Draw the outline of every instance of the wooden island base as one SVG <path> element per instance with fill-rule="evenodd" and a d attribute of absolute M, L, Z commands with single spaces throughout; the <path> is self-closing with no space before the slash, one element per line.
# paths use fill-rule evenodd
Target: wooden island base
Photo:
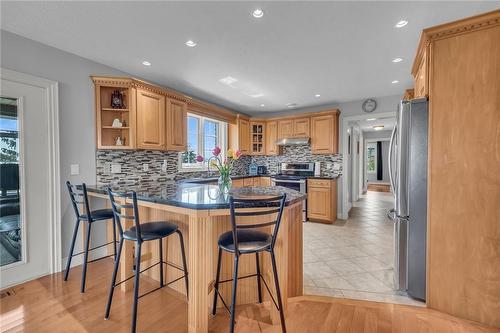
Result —
<path fill-rule="evenodd" d="M 208 332 L 208 322 L 213 299 L 217 253 L 217 242 L 220 234 L 231 230 L 230 213 L 228 209 L 199 210 L 182 208 L 161 204 L 139 201 L 139 214 L 141 223 L 164 220 L 176 223 L 183 233 L 188 264 L 189 280 L 188 322 L 189 332 Z M 302 296 L 303 290 L 302 233 L 302 200 L 285 207 L 275 249 L 281 292 L 286 312 L 288 297 Z M 258 302 L 257 281 L 255 277 L 238 280 L 237 305 Z M 133 275 L 134 251 L 134 242 L 125 241 L 121 258 L 118 282 Z M 182 267 L 179 238 L 174 234 L 163 240 L 163 257 L 177 266 Z M 143 243 L 142 251 L 141 267 L 149 267 L 159 261 L 159 241 Z M 275 293 L 269 254 L 265 252 L 260 254 L 260 269 L 271 291 Z M 243 255 L 240 260 L 239 277 L 256 274 L 256 261 L 254 255 Z M 233 273 L 233 255 L 224 252 L 222 258 L 221 280 L 231 280 Z M 164 281 L 169 282 L 182 276 L 182 272 L 169 265 L 164 271 Z M 231 283 L 223 283 L 219 289 L 227 305 L 231 303 Z M 183 278 L 168 287 L 186 295 L 186 290 Z M 155 280 L 159 280 L 159 268 L 157 266 L 143 273 Z M 274 324 L 279 324 L 279 312 L 271 306 L 271 318 Z M 133 278 L 121 285 L 123 291 L 133 289 Z M 265 220 L 266 216 L 248 218 L 249 224 Z M 97 193 L 88 193 L 93 197 L 107 200 L 105 195 Z M 108 241 L 112 241 L 112 223 L 108 224 Z M 264 300 L 270 299 L 266 289 L 262 284 L 262 292 Z M 127 228 L 132 226 L 133 221 L 127 221 Z M 107 253 L 112 254 L 111 244 Z"/>

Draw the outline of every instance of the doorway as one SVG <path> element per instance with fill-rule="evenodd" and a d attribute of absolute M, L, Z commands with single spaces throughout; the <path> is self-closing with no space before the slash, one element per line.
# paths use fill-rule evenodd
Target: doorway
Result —
<path fill-rule="evenodd" d="M 1 74 L 0 107 L 0 170 L 1 174 L 0 189 L 0 290 L 60 270 L 59 181 L 58 125 L 57 110 L 57 83 L 17 72 L 2 69 Z"/>

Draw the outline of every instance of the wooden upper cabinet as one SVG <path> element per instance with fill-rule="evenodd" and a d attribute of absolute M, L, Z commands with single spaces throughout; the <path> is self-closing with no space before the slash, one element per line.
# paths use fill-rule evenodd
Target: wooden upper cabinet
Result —
<path fill-rule="evenodd" d="M 426 47 L 420 52 L 414 65 L 413 76 L 414 74 L 414 98 L 419 98 L 428 96 L 428 53 Z"/>
<path fill-rule="evenodd" d="M 333 154 L 338 153 L 338 113 L 334 111 L 334 113 L 311 117 L 311 150 L 313 154 Z"/>
<path fill-rule="evenodd" d="M 187 143 L 187 104 L 184 102 L 169 98 L 167 101 L 167 150 L 172 151 L 185 151 Z"/>
<path fill-rule="evenodd" d="M 236 123 L 228 123 L 228 145 L 230 149 L 236 150 L 240 150 L 243 155 L 248 155 L 251 153 L 250 146 L 250 121 L 248 117 L 241 115 L 237 115 Z"/>
<path fill-rule="evenodd" d="M 249 120 L 244 119 L 240 119 L 238 120 L 239 124 L 239 148 L 238 148 L 241 152 L 241 153 L 246 155 L 250 154 L 250 124 Z"/>
<path fill-rule="evenodd" d="M 136 109 L 137 117 L 137 148 L 143 149 L 164 150 L 166 146 L 166 96 L 142 89 L 137 89 L 137 105 Z"/>
<path fill-rule="evenodd" d="M 276 142 L 278 138 L 278 122 L 276 121 L 268 121 L 266 124 L 266 155 L 277 155 L 279 152 L 279 148 L 276 144 Z"/>
<path fill-rule="evenodd" d="M 306 118 L 298 118 L 293 120 L 293 136 L 296 137 L 309 137 L 310 135 L 310 118 L 308 117 Z"/>
<path fill-rule="evenodd" d="M 265 135 L 266 130 L 266 126 L 265 122 L 261 121 L 250 121 L 250 147 L 252 155 L 265 155 L 265 150 L 266 148 L 265 143 L 266 139 Z"/>
<path fill-rule="evenodd" d="M 293 136 L 293 130 L 294 126 L 293 119 L 286 119 L 284 120 L 279 120 L 278 123 L 278 138 L 281 139 L 285 138 L 289 138 Z"/>

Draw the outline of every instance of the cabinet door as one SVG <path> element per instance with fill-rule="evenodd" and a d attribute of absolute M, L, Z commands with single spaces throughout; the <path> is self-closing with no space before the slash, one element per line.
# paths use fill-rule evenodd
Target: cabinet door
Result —
<path fill-rule="evenodd" d="M 234 188 L 238 188 L 243 187 L 243 179 L 234 179 L 236 180 L 232 180 L 232 187 Z"/>
<path fill-rule="evenodd" d="M 278 138 L 278 122 L 276 121 L 271 121 L 266 123 L 266 154 L 269 155 L 277 155 L 278 153 L 278 146 L 276 145 L 276 141 Z"/>
<path fill-rule="evenodd" d="M 172 99 L 168 99 L 167 102 L 167 150 L 172 151 L 185 151 L 186 149 L 187 133 L 186 135 L 187 123 L 187 104 L 183 102 Z"/>
<path fill-rule="evenodd" d="M 252 177 L 248 177 L 250 178 L 244 178 L 243 181 L 243 186 L 254 186 L 254 178 Z"/>
<path fill-rule="evenodd" d="M 427 55 L 428 54 L 424 53 L 418 69 L 415 76 L 414 81 L 414 92 L 415 98 L 418 98 L 427 96 Z"/>
<path fill-rule="evenodd" d="M 260 186 L 271 186 L 271 184 L 270 177 L 260 177 Z"/>
<path fill-rule="evenodd" d="M 289 138 L 293 136 L 293 120 L 282 120 L 278 121 L 278 138 L 281 139 L 285 138 Z"/>
<path fill-rule="evenodd" d="M 296 137 L 309 137 L 310 135 L 310 118 L 297 118 L 299 119 L 294 119 L 293 126 L 293 135 Z"/>
<path fill-rule="evenodd" d="M 243 119 L 239 119 L 239 126 L 238 130 L 239 138 L 239 143 L 238 148 L 241 152 L 243 154 L 248 155 L 250 152 L 250 124 L 248 120 Z"/>
<path fill-rule="evenodd" d="M 250 143 L 251 147 L 250 147 L 252 155 L 265 155 L 265 143 L 266 139 L 265 137 L 266 127 L 264 122 L 250 122 Z"/>
<path fill-rule="evenodd" d="M 338 126 L 337 115 L 330 114 L 332 115 L 317 116 L 311 118 L 311 150 L 313 154 L 333 154 L 338 152 Z"/>
<path fill-rule="evenodd" d="M 330 187 L 309 187 L 308 190 L 307 213 L 307 217 L 313 220 L 332 221 L 332 195 Z"/>
<path fill-rule="evenodd" d="M 136 125 L 137 133 L 137 148 L 146 149 L 161 150 L 165 149 L 166 125 L 165 112 L 166 114 L 165 104 L 166 100 L 165 96 L 140 89 L 138 89 L 136 101 L 137 105 L 136 110 L 136 115 L 137 121 Z"/>

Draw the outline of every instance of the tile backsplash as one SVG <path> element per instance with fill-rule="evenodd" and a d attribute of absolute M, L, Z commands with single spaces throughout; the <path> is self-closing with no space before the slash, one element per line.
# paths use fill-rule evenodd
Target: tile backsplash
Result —
<path fill-rule="evenodd" d="M 98 185 L 119 184 L 150 186 L 155 186 L 182 179 L 215 176 L 217 173 L 201 172 L 179 172 L 179 152 L 173 152 L 138 150 L 96 150 L 96 180 Z M 313 155 L 309 145 L 302 145 L 298 146 L 283 146 L 283 154 L 275 156 L 244 156 L 236 163 L 232 173 L 236 175 L 247 175 L 250 164 L 265 165 L 270 174 L 277 173 L 279 164 L 283 162 L 321 162 L 322 176 L 331 176 L 341 174 L 343 170 L 335 171 L 326 169 L 327 163 L 337 163 L 342 164 L 342 158 L 341 154 L 325 155 Z M 121 170 L 117 173 L 111 173 L 111 164 L 120 164 Z M 144 164 L 148 164 L 147 171 L 143 169 Z"/>
<path fill-rule="evenodd" d="M 342 154 L 320 155 L 312 154 L 311 151 L 310 145 L 296 145 L 291 146 L 282 146 L 282 154 L 273 156 L 252 156 L 252 162 L 258 165 L 265 165 L 269 174 L 277 173 L 280 163 L 315 162 L 321 162 L 321 175 L 327 177 L 334 176 L 342 174 Z M 331 169 L 327 170 L 327 163 L 336 164 L 340 164 L 340 170 L 334 171 Z"/>

